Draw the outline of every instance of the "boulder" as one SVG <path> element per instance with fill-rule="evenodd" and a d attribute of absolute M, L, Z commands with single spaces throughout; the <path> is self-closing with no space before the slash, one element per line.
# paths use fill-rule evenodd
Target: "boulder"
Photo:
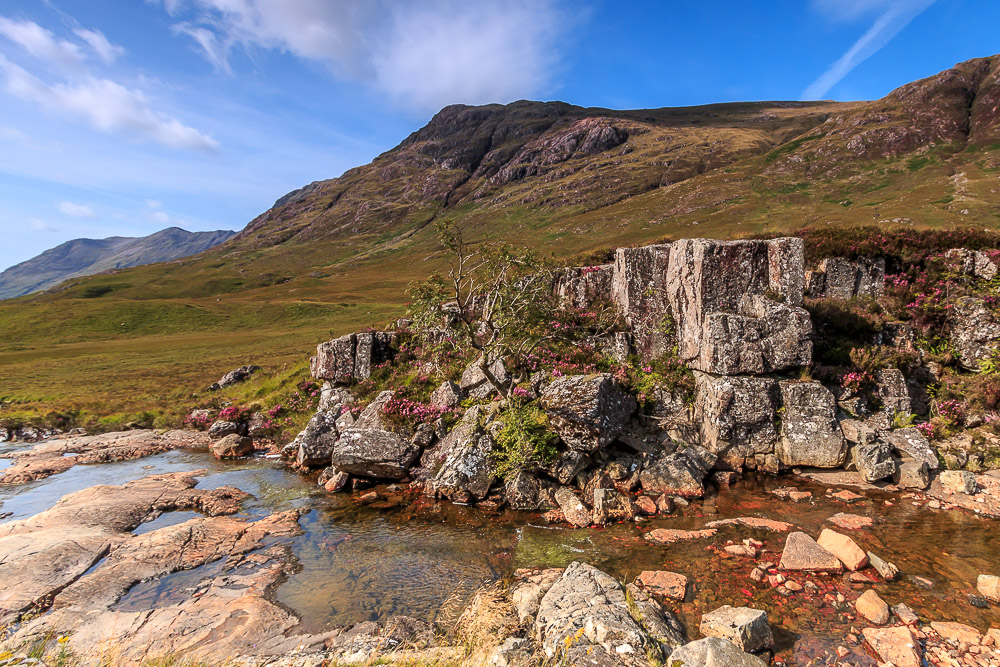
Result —
<path fill-rule="evenodd" d="M 786 570 L 839 573 L 843 570 L 843 565 L 837 557 L 822 547 L 806 533 L 800 532 L 793 532 L 788 535 L 780 560 L 779 568 Z"/>
<path fill-rule="evenodd" d="M 944 254 L 955 263 L 959 272 L 984 280 L 991 280 L 998 274 L 998 256 L 996 251 L 985 252 L 981 251 L 973 251 L 963 248 L 955 248 Z"/>
<path fill-rule="evenodd" d="M 350 428 L 343 432 L 334 445 L 330 460 L 331 465 L 350 475 L 383 479 L 403 479 L 420 454 L 420 449 L 405 438 L 393 432 L 378 429 Z"/>
<path fill-rule="evenodd" d="M 388 390 L 383 390 L 364 408 L 358 416 L 352 427 L 358 429 L 378 429 L 392 431 L 400 431 L 403 430 L 391 423 L 384 417 L 383 410 L 386 405 L 394 397 L 395 392 Z"/>
<path fill-rule="evenodd" d="M 740 469 L 754 461 L 757 456 L 772 453 L 778 436 L 775 424 L 776 411 L 778 407 L 778 383 L 770 378 L 739 376 L 716 376 L 695 371 L 696 395 L 694 409 L 694 422 L 698 424 L 700 444 L 717 455 L 722 463 L 731 468 Z"/>
<path fill-rule="evenodd" d="M 232 434 L 244 434 L 245 427 L 243 425 L 233 422 L 222 420 L 218 420 L 213 423 L 208 430 L 209 437 L 213 439 L 220 439 Z"/>
<path fill-rule="evenodd" d="M 551 493 L 549 484 L 524 471 L 518 471 L 509 477 L 505 483 L 505 498 L 510 508 L 514 510 L 527 510 L 532 511 L 550 507 L 551 503 L 550 498 Z"/>
<path fill-rule="evenodd" d="M 594 304 L 611 301 L 614 270 L 614 264 L 606 264 L 594 266 L 569 268 L 560 271 L 553 291 L 561 306 L 565 308 L 588 309 Z"/>
<path fill-rule="evenodd" d="M 692 446 L 675 453 L 661 456 L 643 469 L 639 474 L 643 492 L 648 495 L 666 494 L 688 498 L 704 496 L 704 478 L 717 461 L 714 453 L 702 447 Z"/>
<path fill-rule="evenodd" d="M 893 483 L 900 487 L 922 490 L 927 489 L 930 483 L 930 470 L 926 461 L 919 461 L 911 459 L 902 462 L 898 464 L 893 475 Z"/>
<path fill-rule="evenodd" d="M 874 590 L 868 590 L 858 598 L 855 603 L 855 607 L 859 615 L 875 625 L 885 625 L 890 620 L 890 609 L 886 602 L 880 598 Z"/>
<path fill-rule="evenodd" d="M 670 656 L 670 667 L 767 667 L 767 663 L 758 657 L 744 652 L 731 642 L 717 637 L 708 637 L 689 643 L 675 650 Z"/>
<path fill-rule="evenodd" d="M 919 642 L 907 626 L 884 628 L 867 628 L 862 631 L 864 638 L 883 662 L 890 663 L 896 667 L 922 667 L 922 651 Z"/>
<path fill-rule="evenodd" d="M 610 374 L 589 374 L 558 377 L 542 390 L 541 401 L 555 430 L 569 447 L 578 451 L 591 452 L 612 442 L 621 432 L 636 406 L 635 400 L 623 390 Z"/>
<path fill-rule="evenodd" d="M 227 373 L 218 381 L 208 387 L 208 391 L 216 391 L 220 389 L 240 383 L 248 379 L 252 374 L 261 368 L 255 365 L 246 365 L 233 370 Z"/>
<path fill-rule="evenodd" d="M 980 574 L 977 579 L 977 591 L 991 601 L 1000 603 L 1000 576 L 985 574 Z"/>
<path fill-rule="evenodd" d="M 636 511 L 631 499 L 614 489 L 596 489 L 594 493 L 593 512 L 593 523 L 600 525 L 630 520 L 635 516 Z"/>
<path fill-rule="evenodd" d="M 317 345 L 317 355 L 310 360 L 310 371 L 313 377 L 332 381 L 338 383 L 348 383 L 353 379 L 354 373 L 356 336 L 352 333 Z"/>
<path fill-rule="evenodd" d="M 888 443 L 881 440 L 856 444 L 851 450 L 854 463 L 858 471 L 866 482 L 871 483 L 890 477 L 896 472 L 896 461 L 891 457 L 892 450 Z"/>
<path fill-rule="evenodd" d="M 559 507 L 562 511 L 567 521 L 577 527 L 586 527 L 590 525 L 592 521 L 592 513 L 568 487 L 559 487 L 555 493 L 555 499 Z"/>
<path fill-rule="evenodd" d="M 243 436 L 234 433 L 224 437 L 213 444 L 212 449 L 213 455 L 219 459 L 231 459 L 240 458 L 251 454 L 254 450 L 253 440 L 249 437 Z"/>
<path fill-rule="evenodd" d="M 677 573 L 661 570 L 641 572 L 635 582 L 637 586 L 651 594 L 680 601 L 685 599 L 687 592 L 688 580 L 686 576 Z"/>
<path fill-rule="evenodd" d="M 635 344 L 639 356 L 646 361 L 660 357 L 675 345 L 673 326 L 674 319 L 665 293 L 665 279 L 670 256 L 670 244 L 645 246 L 637 248 L 617 248 L 615 255 L 615 260 L 612 272 L 611 297 L 620 309 L 630 330 L 634 336 Z"/>
<path fill-rule="evenodd" d="M 926 438 L 916 427 L 908 427 L 887 433 L 884 438 L 893 449 L 896 454 L 905 460 L 910 459 L 925 462 L 931 472 L 939 469 L 939 462 L 935 452 Z"/>
<path fill-rule="evenodd" d="M 823 529 L 817 541 L 818 545 L 838 558 L 849 571 L 856 571 L 862 569 L 868 565 L 868 555 L 849 537 L 829 529 Z"/>
<path fill-rule="evenodd" d="M 775 642 L 769 625 L 766 612 L 748 607 L 734 608 L 728 604 L 702 616 L 700 627 L 701 634 L 706 637 L 718 637 L 729 641 L 745 652 L 754 653 L 770 648 Z"/>
<path fill-rule="evenodd" d="M 967 296 L 957 299 L 948 313 L 947 325 L 950 340 L 963 366 L 970 370 L 978 370 L 980 362 L 989 358 L 997 348 L 997 342 L 1000 338 L 1000 320 L 984 300 L 975 297 Z"/>
<path fill-rule="evenodd" d="M 805 382 L 783 379 L 779 384 L 783 409 L 781 417 L 781 436 L 776 447 L 776 454 L 785 466 L 840 467 L 846 458 L 847 448 L 841 429 L 835 418 L 836 402 L 832 393 L 818 382 Z"/>
<path fill-rule="evenodd" d="M 478 360 L 471 363 L 464 371 L 458 384 L 461 392 L 468 398 L 475 400 L 485 400 L 495 395 L 497 391 L 484 372 Z M 507 386 L 511 379 L 502 360 L 497 358 L 489 367 L 490 372 L 502 386 Z"/>
<path fill-rule="evenodd" d="M 976 478 L 972 472 L 966 471 L 946 470 L 939 473 L 939 479 L 945 490 L 951 493 L 961 493 L 967 495 L 975 495 L 978 489 Z"/>
<path fill-rule="evenodd" d="M 350 480 L 349 474 L 343 471 L 333 471 L 322 485 L 325 491 L 329 493 L 335 493 L 344 489 Z"/>
<path fill-rule="evenodd" d="M 585 563 L 573 562 L 564 571 L 560 579 L 552 585 L 541 600 L 534 625 L 534 635 L 547 660 L 554 662 L 564 660 L 566 664 L 601 664 L 646 665 L 646 650 L 654 647 L 654 643 L 641 626 L 630 614 L 624 590 L 612 577 Z"/>
<path fill-rule="evenodd" d="M 859 257 L 853 261 L 845 258 L 837 257 L 824 259 L 820 264 L 819 269 L 811 275 L 813 286 L 822 285 L 822 293 L 810 292 L 811 297 L 823 296 L 835 299 L 848 299 L 860 297 L 869 297 L 876 298 L 882 296 L 884 292 L 885 264 L 884 258 Z"/>
<path fill-rule="evenodd" d="M 811 360 L 811 321 L 807 312 L 801 308 L 804 285 L 802 239 L 775 239 L 767 241 L 717 241 L 705 239 L 687 239 L 671 244 L 666 269 L 665 288 L 677 333 L 678 355 L 694 369 L 717 374 L 762 374 L 806 364 Z"/>
<path fill-rule="evenodd" d="M 448 498 L 454 502 L 466 503 L 485 498 L 496 479 L 496 466 L 491 456 L 495 443 L 489 435 L 472 432 L 464 435 L 448 446 L 445 460 L 427 488 L 431 492 Z"/>
<path fill-rule="evenodd" d="M 463 394 L 459 385 L 449 380 L 444 382 L 431 394 L 429 402 L 432 406 L 443 408 L 451 408 L 456 406 L 461 402 Z"/>
<path fill-rule="evenodd" d="M 705 439 L 700 432 L 700 428 L 704 426 L 704 422 L 696 418 L 695 411 L 698 402 L 692 402 L 690 398 L 686 393 L 676 389 L 672 390 L 657 386 L 652 393 L 653 405 L 645 410 L 645 414 L 653 419 L 657 427 L 671 439 L 675 441 L 690 445 L 702 443 Z"/>
<path fill-rule="evenodd" d="M 337 416 L 336 411 L 323 411 L 315 413 L 303 431 L 297 436 L 298 448 L 296 456 L 296 464 L 301 467 L 313 467 L 329 465 L 334 448 L 339 436 L 339 431 L 336 424 Z"/>

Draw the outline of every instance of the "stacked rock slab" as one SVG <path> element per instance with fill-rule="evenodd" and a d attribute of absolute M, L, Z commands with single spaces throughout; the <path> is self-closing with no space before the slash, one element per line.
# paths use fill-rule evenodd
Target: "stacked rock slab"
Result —
<path fill-rule="evenodd" d="M 317 355 L 310 360 L 310 370 L 313 377 L 346 384 L 355 379 L 360 380 L 369 378 L 373 367 L 392 358 L 392 345 L 395 335 L 391 332 L 363 332 L 355 334 L 349 334 L 318 345 Z"/>

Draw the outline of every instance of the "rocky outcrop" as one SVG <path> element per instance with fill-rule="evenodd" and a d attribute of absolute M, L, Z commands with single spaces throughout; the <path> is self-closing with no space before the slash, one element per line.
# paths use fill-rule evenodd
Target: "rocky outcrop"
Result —
<path fill-rule="evenodd" d="M 391 332 L 362 332 L 355 334 L 349 334 L 318 345 L 316 356 L 310 360 L 310 370 L 313 377 L 339 383 L 347 383 L 353 380 L 361 380 L 370 378 L 372 367 L 392 359 L 395 334 Z"/>
<path fill-rule="evenodd" d="M 713 452 L 699 446 L 692 446 L 672 454 L 662 456 L 643 468 L 639 475 L 644 493 L 654 495 L 665 494 L 687 498 L 700 497 L 704 494 L 704 478 L 716 463 L 717 457 Z"/>
<path fill-rule="evenodd" d="M 356 428 L 352 427 L 344 431 L 333 446 L 329 463 L 337 469 L 350 475 L 370 478 L 399 480 L 406 476 L 410 468 L 416 461 L 420 454 L 420 448 L 407 439 L 394 432 L 375 428 Z"/>
<path fill-rule="evenodd" d="M 773 379 L 748 376 L 717 376 L 695 372 L 696 398 L 694 408 L 694 422 L 699 425 L 701 445 L 715 453 L 726 466 L 738 470 L 773 452 L 777 440 L 776 415 L 780 400 L 777 382 Z"/>
<path fill-rule="evenodd" d="M 554 292 L 563 308 L 587 309 L 599 302 L 611 302 L 614 271 L 614 264 L 607 264 L 595 266 L 563 269 L 558 276 Z"/>
<path fill-rule="evenodd" d="M 670 259 L 670 245 L 652 245 L 636 248 L 620 248 L 616 250 L 611 289 L 612 299 L 618 306 L 635 338 L 637 351 L 643 359 L 652 359 L 660 356 L 674 345 L 676 335 L 673 316 L 667 298 L 665 281 Z"/>
<path fill-rule="evenodd" d="M 837 405 L 833 394 L 820 383 L 789 380 L 782 380 L 779 384 L 782 405 L 781 424 L 781 436 L 775 450 L 778 457 L 784 465 L 791 467 L 800 465 L 822 467 L 838 467 L 844 463 L 847 452 L 846 444 L 840 427 L 835 417 Z"/>
<path fill-rule="evenodd" d="M 982 299 L 968 296 L 957 299 L 948 313 L 947 322 L 950 340 L 963 366 L 971 370 L 979 370 L 979 363 L 989 358 L 995 351 L 1000 340 L 1000 321 Z"/>
<path fill-rule="evenodd" d="M 860 257 L 852 261 L 845 258 L 838 257 L 823 259 L 816 270 L 807 272 L 808 296 L 812 298 L 850 299 L 861 297 L 877 298 L 883 296 L 886 268 L 885 259 L 881 257 L 872 258 Z"/>
<path fill-rule="evenodd" d="M 996 252 L 971 251 L 964 248 L 954 248 L 945 253 L 946 257 L 957 265 L 957 269 L 963 274 L 984 280 L 991 280 L 997 275 L 1000 263 Z"/>
<path fill-rule="evenodd" d="M 497 394 L 497 389 L 483 370 L 479 361 L 475 361 L 465 369 L 458 384 L 463 395 L 475 400 L 485 400 Z M 502 360 L 498 359 L 489 366 L 489 371 L 501 386 L 507 387 L 511 379 Z"/>
<path fill-rule="evenodd" d="M 924 435 L 917 428 L 909 427 L 892 431 L 884 435 L 885 441 L 892 447 L 894 452 L 904 460 L 913 460 L 926 464 L 929 470 L 936 471 L 940 466 L 937 455 Z"/>
<path fill-rule="evenodd" d="M 624 391 L 609 373 L 558 377 L 547 385 L 541 395 L 541 402 L 547 413 L 554 429 L 569 447 L 578 451 L 591 452 L 612 442 L 620 433 L 636 407 L 635 399 Z"/>

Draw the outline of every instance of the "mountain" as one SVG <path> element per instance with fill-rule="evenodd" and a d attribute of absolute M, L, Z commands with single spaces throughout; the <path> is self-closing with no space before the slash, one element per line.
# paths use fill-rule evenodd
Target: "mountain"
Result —
<path fill-rule="evenodd" d="M 104 239 L 75 239 L 62 244 L 0 273 L 0 299 L 12 298 L 51 288 L 70 278 L 95 274 L 105 271 L 173 260 L 200 253 L 231 238 L 236 232 L 225 230 L 192 233 L 174 226 L 145 237 L 112 237 Z"/>
<path fill-rule="evenodd" d="M 55 402 L 100 411 L 113 401 L 124 410 L 178 404 L 231 369 L 250 363 L 296 369 L 316 341 L 403 315 L 406 285 L 446 266 L 433 221 L 446 218 L 465 228 L 472 239 L 488 234 L 553 255 L 566 263 L 607 261 L 609 248 L 673 238 L 788 234 L 807 226 L 881 225 L 886 228 L 1000 228 L 1000 55 L 967 61 L 933 76 L 901 86 L 879 100 L 854 102 L 754 102 L 643 110 L 588 109 L 560 102 L 521 101 L 506 105 L 448 106 L 394 148 L 336 178 L 315 182 L 282 197 L 228 241 L 193 257 L 80 278 L 55 290 L 0 303 L 0 371 L 7 401 L 30 409 L 51 409 Z M 85 378 L 100 374 L 106 392 L 98 398 Z"/>

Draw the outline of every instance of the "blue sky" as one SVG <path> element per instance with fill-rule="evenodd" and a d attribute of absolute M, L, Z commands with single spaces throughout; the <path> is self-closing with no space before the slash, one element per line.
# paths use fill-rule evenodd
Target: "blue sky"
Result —
<path fill-rule="evenodd" d="M 141 236 L 174 224 L 190 230 L 239 229 L 284 194 L 311 181 L 334 177 L 392 147 L 446 104 L 541 99 L 615 108 L 661 107 L 745 100 L 878 98 L 903 83 L 935 73 L 961 61 L 1000 52 L 1000 2 L 985 0 L 769 0 L 765 2 L 541 0 L 481 1 L 423 0 L 0 0 L 0 234 L 0 270 L 74 237 Z"/>

